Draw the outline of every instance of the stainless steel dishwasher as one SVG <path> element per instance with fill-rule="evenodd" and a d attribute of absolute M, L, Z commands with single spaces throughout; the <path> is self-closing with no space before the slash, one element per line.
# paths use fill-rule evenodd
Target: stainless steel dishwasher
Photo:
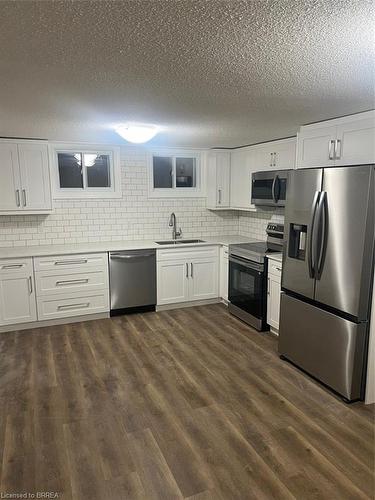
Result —
<path fill-rule="evenodd" d="M 127 312 L 150 310 L 155 310 L 156 300 L 156 250 L 147 249 L 145 250 L 134 250 L 114 252 L 109 252 L 110 290 L 110 299 L 111 315 L 119 314 Z"/>

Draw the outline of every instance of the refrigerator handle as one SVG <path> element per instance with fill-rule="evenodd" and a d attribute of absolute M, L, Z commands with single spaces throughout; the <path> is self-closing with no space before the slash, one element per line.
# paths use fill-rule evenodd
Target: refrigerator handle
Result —
<path fill-rule="evenodd" d="M 317 217 L 319 229 L 318 228 L 319 240 L 318 246 L 319 250 L 318 253 L 318 257 L 316 269 L 316 279 L 320 279 L 322 273 L 327 240 L 328 224 L 328 217 L 327 194 L 325 191 L 322 191 L 320 196 Z"/>
<path fill-rule="evenodd" d="M 320 191 L 316 191 L 315 193 L 311 211 L 310 235 L 308 249 L 308 262 L 309 274 L 310 278 L 315 278 L 316 268 L 316 243 L 317 245 L 316 218 L 317 212 L 320 196 Z"/>

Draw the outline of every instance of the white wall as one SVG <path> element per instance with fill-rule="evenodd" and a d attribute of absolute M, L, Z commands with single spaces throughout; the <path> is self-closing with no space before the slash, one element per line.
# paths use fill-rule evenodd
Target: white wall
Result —
<path fill-rule="evenodd" d="M 66 244 L 84 242 L 135 239 L 162 239 L 171 237 L 171 230 L 168 226 L 169 215 L 173 210 L 176 214 L 178 226 L 182 227 L 184 237 L 214 236 L 221 234 L 238 235 L 238 213 L 231 211 L 212 212 L 206 209 L 206 198 L 174 199 L 147 199 L 147 160 L 145 151 L 139 148 L 121 148 L 122 198 L 111 200 L 55 200 L 53 214 L 46 216 L 0 216 L 0 247 L 48 244 Z"/>

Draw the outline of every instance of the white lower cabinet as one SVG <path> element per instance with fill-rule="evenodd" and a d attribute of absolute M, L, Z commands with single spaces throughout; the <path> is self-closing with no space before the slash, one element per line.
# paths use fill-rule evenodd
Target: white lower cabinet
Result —
<path fill-rule="evenodd" d="M 35 292 L 32 262 L 32 258 L 0 260 L 0 326 L 36 321 L 37 317 L 36 310 Z"/>
<path fill-rule="evenodd" d="M 228 293 L 229 263 L 228 246 L 224 246 L 220 248 L 220 295 L 223 300 L 228 301 Z"/>
<path fill-rule="evenodd" d="M 219 265 L 218 246 L 209 247 L 157 250 L 157 305 L 163 305 L 210 299 L 219 297 Z"/>
<path fill-rule="evenodd" d="M 41 321 L 45 320 L 63 318 L 107 312 L 109 311 L 109 290 L 108 267 L 108 258 L 106 253 L 62 255 L 34 258 L 35 279 L 36 285 L 38 319 Z"/>
<path fill-rule="evenodd" d="M 268 269 L 267 292 L 267 323 L 270 327 L 272 332 L 278 333 L 279 327 L 280 305 L 281 283 L 281 279 L 282 265 L 280 261 L 269 258 L 268 261 Z"/>

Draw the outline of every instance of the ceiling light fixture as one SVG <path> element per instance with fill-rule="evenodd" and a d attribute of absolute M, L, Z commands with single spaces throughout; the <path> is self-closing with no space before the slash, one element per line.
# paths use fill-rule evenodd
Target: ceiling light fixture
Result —
<path fill-rule="evenodd" d="M 120 125 L 115 128 L 116 133 L 126 140 L 133 143 L 143 143 L 147 142 L 153 138 L 159 131 L 158 127 L 151 125 L 129 124 Z"/>

